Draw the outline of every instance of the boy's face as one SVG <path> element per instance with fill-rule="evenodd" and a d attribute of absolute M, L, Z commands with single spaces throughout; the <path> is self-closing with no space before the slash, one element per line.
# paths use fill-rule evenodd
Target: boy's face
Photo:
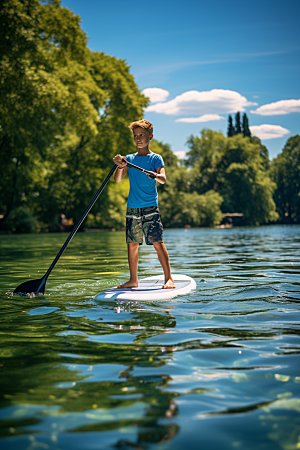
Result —
<path fill-rule="evenodd" d="M 133 130 L 134 143 L 135 141 L 136 146 L 140 149 L 147 147 L 152 139 L 153 139 L 153 134 L 149 135 L 149 132 L 143 128 L 139 127 L 138 127 Z"/>

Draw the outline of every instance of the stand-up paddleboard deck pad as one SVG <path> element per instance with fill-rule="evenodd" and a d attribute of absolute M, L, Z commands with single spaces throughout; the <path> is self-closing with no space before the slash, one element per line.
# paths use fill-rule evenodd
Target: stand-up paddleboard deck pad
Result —
<path fill-rule="evenodd" d="M 177 275 L 172 275 L 176 287 L 172 289 L 163 289 L 164 281 L 164 275 L 150 277 L 139 280 L 139 286 L 136 288 L 121 288 L 113 287 L 96 295 L 93 299 L 98 300 L 121 300 L 144 301 L 154 301 L 167 300 L 177 296 L 189 293 L 191 290 L 196 288 L 196 283 L 194 279 L 188 276 L 179 274 Z"/>

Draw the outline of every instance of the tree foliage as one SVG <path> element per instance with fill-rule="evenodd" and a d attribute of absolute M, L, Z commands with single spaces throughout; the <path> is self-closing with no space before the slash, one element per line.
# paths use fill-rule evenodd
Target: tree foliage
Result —
<path fill-rule="evenodd" d="M 240 117 L 240 112 L 237 112 L 235 118 L 235 134 L 239 134 L 242 133 L 242 129 Z"/>
<path fill-rule="evenodd" d="M 287 223 L 300 223 L 300 136 L 298 135 L 289 138 L 282 152 L 271 162 L 271 176 L 277 187 L 274 193 L 274 197 L 279 215 L 280 221 Z"/>
<path fill-rule="evenodd" d="M 0 228 L 20 232 L 30 232 L 38 228 L 54 228 L 62 214 L 77 221 L 113 165 L 112 158 L 117 153 L 127 154 L 136 151 L 128 124 L 142 117 L 147 100 L 140 92 L 126 62 L 102 53 L 90 51 L 87 46 L 87 37 L 81 26 L 81 20 L 68 9 L 61 7 L 60 0 L 2 0 L 0 12 L 0 98 L 1 102 L 0 117 Z M 257 137 L 251 135 L 247 115 L 243 113 L 242 122 L 238 111 L 235 116 L 235 124 L 229 115 L 228 135 L 204 129 L 199 136 L 190 136 L 187 142 L 189 149 L 185 162 L 179 161 L 168 144 L 152 140 L 150 150 L 162 155 L 166 165 L 167 183 L 158 187 L 161 209 L 165 226 L 216 226 L 222 219 L 222 212 L 243 212 L 245 223 L 254 225 L 276 220 L 279 214 L 281 221 L 300 222 L 299 204 L 300 192 L 299 182 L 300 136 L 295 136 L 288 141 L 282 153 L 270 164 L 268 150 Z M 122 183 L 110 183 L 86 220 L 85 226 L 97 228 L 124 228 L 129 183 L 127 176 Z"/>
<path fill-rule="evenodd" d="M 0 91 L 2 107 L 0 113 L 0 185 L 2 202 L 0 208 L 2 228 L 14 207 L 25 206 L 35 214 L 42 225 L 57 221 L 57 216 L 62 213 L 77 220 L 112 164 L 111 158 L 120 147 L 134 149 L 128 123 L 142 116 L 147 100 L 140 92 L 125 62 L 104 54 L 92 52 L 87 48 L 87 38 L 80 24 L 80 18 L 66 8 L 62 8 L 59 0 L 51 0 L 41 3 L 37 0 L 4 0 L 1 10 L 0 21 L 1 56 L 0 63 L 1 86 Z M 101 202 L 96 205 L 96 215 L 110 204 L 109 188 L 104 194 Z"/>
<path fill-rule="evenodd" d="M 242 122 L 241 123 L 240 112 L 237 112 L 235 116 L 235 125 L 233 125 L 233 120 L 231 115 L 228 116 L 228 120 L 227 137 L 231 137 L 237 134 L 243 134 L 244 137 L 251 137 L 251 132 L 249 126 L 249 120 L 246 113 L 244 113 L 242 118 Z"/>
<path fill-rule="evenodd" d="M 222 200 L 221 196 L 217 193 L 213 191 L 206 192 L 201 195 L 191 186 L 191 179 L 190 170 L 183 165 L 179 165 L 179 160 L 170 149 L 169 145 L 153 140 L 150 145 L 151 151 L 162 155 L 166 168 L 167 182 L 162 185 L 158 183 L 159 203 L 164 225 L 167 227 L 199 226 L 211 226 L 218 225 L 222 219 L 222 215 L 220 207 Z"/>
<path fill-rule="evenodd" d="M 191 188 L 200 194 L 213 190 L 223 198 L 222 212 L 236 212 L 243 213 L 245 223 L 254 225 L 276 220 L 277 216 L 272 195 L 275 189 L 275 185 L 265 171 L 264 160 L 260 151 L 260 144 L 252 142 L 250 138 L 245 138 L 241 133 L 226 139 L 221 133 L 203 129 L 200 137 L 191 136 L 188 140 L 190 150 L 187 154 L 187 164 L 191 166 L 190 173 Z"/>
<path fill-rule="evenodd" d="M 235 128 L 233 124 L 233 120 L 231 115 L 229 115 L 228 120 L 227 136 L 230 137 L 234 135 L 235 133 Z"/>
<path fill-rule="evenodd" d="M 246 137 L 251 137 L 251 132 L 249 128 L 249 121 L 247 116 L 245 112 L 243 115 L 242 122 L 242 127 L 243 135 Z"/>

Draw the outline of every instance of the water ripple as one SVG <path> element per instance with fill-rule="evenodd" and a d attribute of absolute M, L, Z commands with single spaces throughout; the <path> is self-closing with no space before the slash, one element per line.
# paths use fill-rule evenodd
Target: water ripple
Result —
<path fill-rule="evenodd" d="M 128 278 L 127 254 L 124 233 L 78 233 L 49 277 L 45 297 L 35 298 L 11 296 L 13 289 L 23 281 L 40 277 L 44 273 L 65 240 L 65 234 L 1 236 L 1 299 L 0 366 L 1 372 L 0 427 L 1 450 L 47 448 L 55 450 L 107 448 L 134 449 L 181 450 L 187 446 L 191 449 L 291 450 L 300 447 L 299 301 L 300 297 L 300 226 L 276 226 L 255 228 L 166 230 L 165 239 L 174 273 L 183 273 L 196 278 L 197 290 L 167 302 L 127 303 L 118 304 L 93 301 L 95 294 Z M 142 246 L 140 250 L 139 277 L 162 273 L 152 247 Z"/>

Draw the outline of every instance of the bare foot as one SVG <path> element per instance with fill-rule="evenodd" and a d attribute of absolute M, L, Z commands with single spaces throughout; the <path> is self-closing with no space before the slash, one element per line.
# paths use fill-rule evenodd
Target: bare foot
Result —
<path fill-rule="evenodd" d="M 175 288 L 175 285 L 173 280 L 171 279 L 170 279 L 164 284 L 163 289 L 170 289 Z"/>
<path fill-rule="evenodd" d="M 129 281 L 121 285 L 118 285 L 117 287 L 118 289 L 127 288 L 133 288 L 138 287 L 138 282 L 132 282 L 130 279 Z"/>

